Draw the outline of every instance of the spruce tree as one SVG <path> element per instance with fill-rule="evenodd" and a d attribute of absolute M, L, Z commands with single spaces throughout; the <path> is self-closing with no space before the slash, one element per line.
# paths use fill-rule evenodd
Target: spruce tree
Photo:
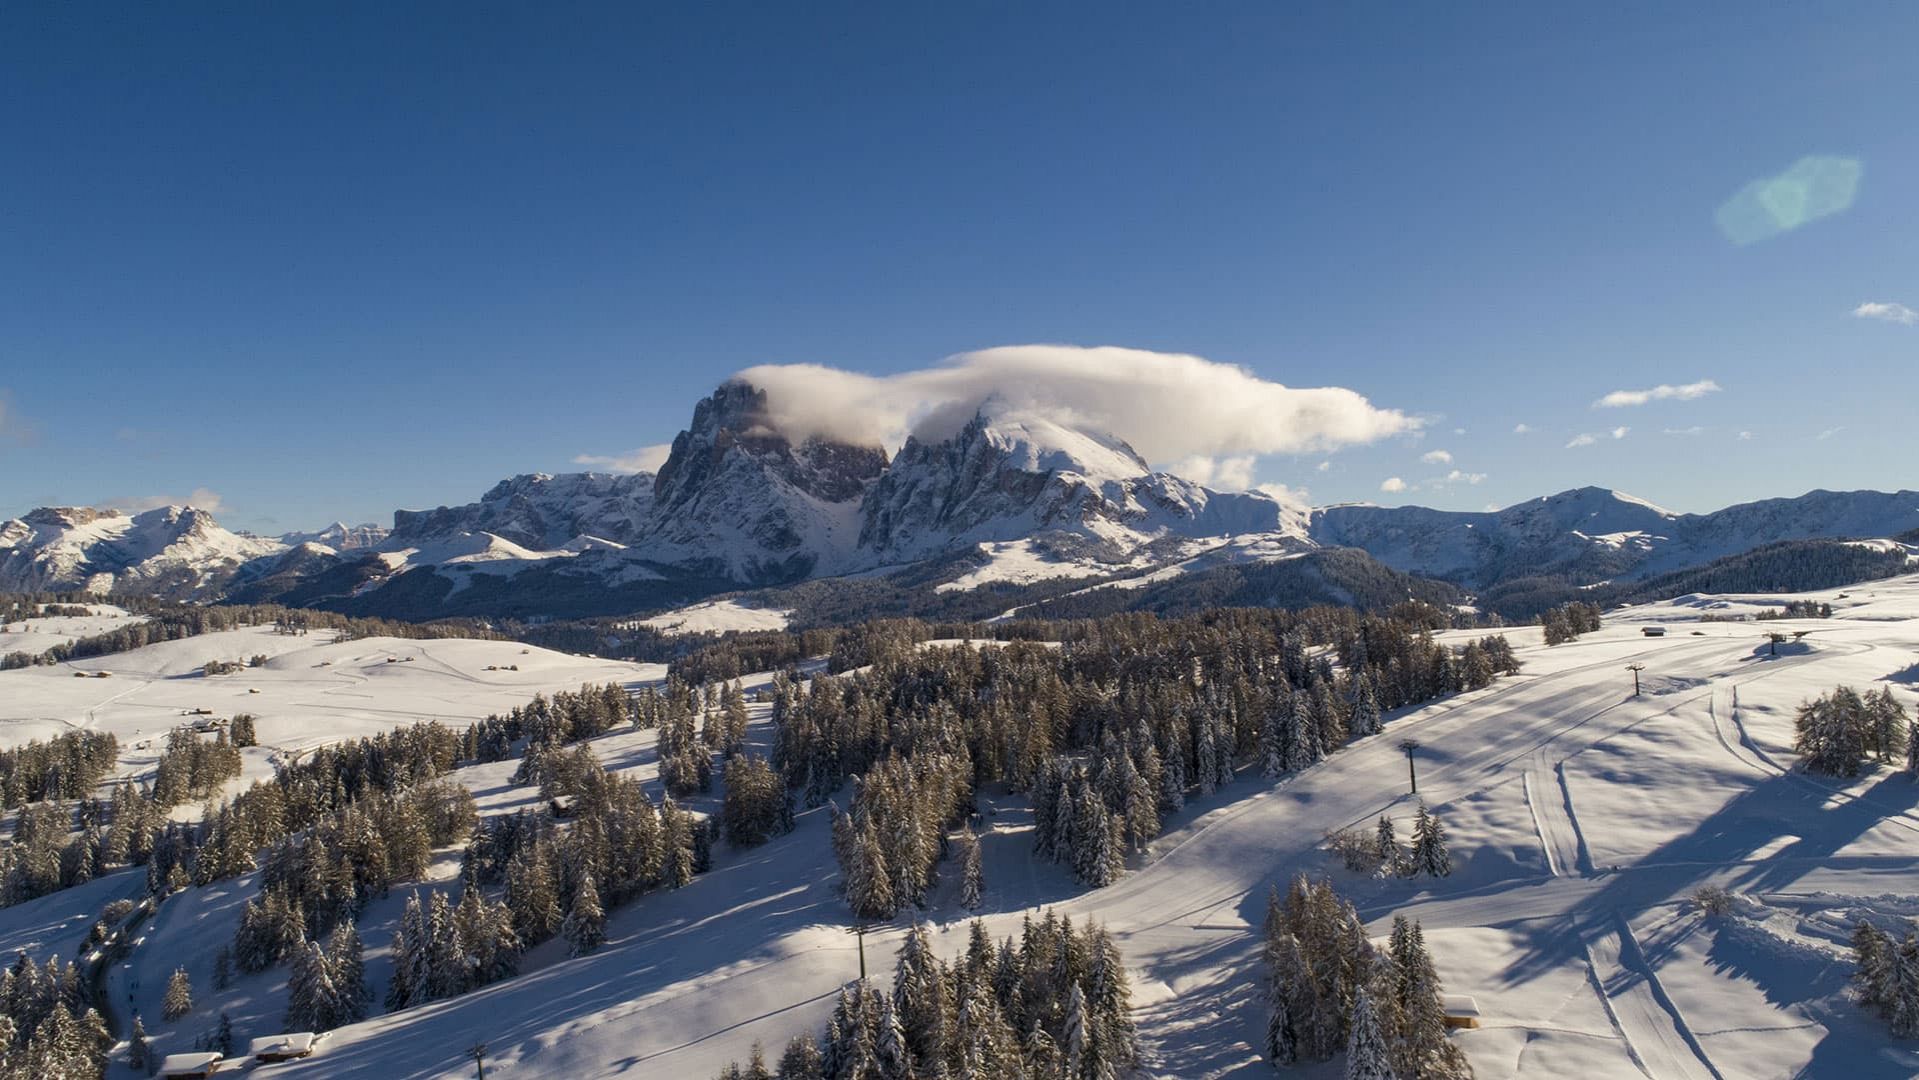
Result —
<path fill-rule="evenodd" d="M 1364 987 L 1358 991 L 1354 1006 L 1351 1030 L 1346 1049 L 1347 1059 L 1344 1075 L 1345 1080 L 1396 1080 L 1396 1074 L 1391 1063 L 1386 1040 L 1371 994 Z"/>
<path fill-rule="evenodd" d="M 981 846 L 977 837 L 969 827 L 960 832 L 959 850 L 961 867 L 960 893 L 959 900 L 962 907 L 968 910 L 978 910 L 983 904 L 983 883 Z"/>
<path fill-rule="evenodd" d="M 166 988 L 162 1010 L 163 1018 L 169 1021 L 174 1021 L 184 1016 L 192 1010 L 193 1006 L 190 980 L 184 967 L 177 967 L 170 977 Z"/>
<path fill-rule="evenodd" d="M 1397 875 L 1406 857 L 1397 839 L 1394 825 L 1390 817 L 1383 814 L 1379 817 L 1375 832 L 1375 852 L 1379 861 L 1380 873 L 1386 875 Z"/>
<path fill-rule="evenodd" d="M 581 881 L 576 891 L 574 900 L 563 924 L 562 933 L 569 945 L 570 955 L 576 957 L 592 952 L 603 942 L 606 918 L 592 877 L 588 874 Z"/>
<path fill-rule="evenodd" d="M 152 1054 L 147 1034 L 140 1018 L 136 1014 L 129 1038 L 128 1065 L 144 1075 L 148 1073 L 152 1062 Z"/>
<path fill-rule="evenodd" d="M 1447 877 L 1452 871 L 1452 862 L 1447 850 L 1443 826 L 1438 816 L 1421 803 L 1416 816 L 1411 859 L 1416 871 L 1436 877 Z"/>

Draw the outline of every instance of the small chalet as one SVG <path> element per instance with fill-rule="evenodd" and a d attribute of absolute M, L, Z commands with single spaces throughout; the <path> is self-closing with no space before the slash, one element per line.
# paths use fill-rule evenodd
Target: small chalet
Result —
<path fill-rule="evenodd" d="M 163 1080 L 203 1080 L 216 1074 L 223 1056 L 214 1052 L 197 1052 L 168 1055 L 160 1064 L 158 1075 Z"/>
<path fill-rule="evenodd" d="M 1666 636 L 1667 628 L 1663 626 L 1646 626 L 1642 628 L 1642 634 L 1646 637 L 1662 637 Z"/>
<path fill-rule="evenodd" d="M 1448 1029 L 1475 1028 L 1480 1027 L 1480 1011 L 1475 999 L 1470 995 L 1447 994 L 1442 996 L 1442 1008 L 1444 1023 Z"/>

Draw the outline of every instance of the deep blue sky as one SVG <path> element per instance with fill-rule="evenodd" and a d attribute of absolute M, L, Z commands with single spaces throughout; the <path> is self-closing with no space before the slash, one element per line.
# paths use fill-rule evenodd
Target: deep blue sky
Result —
<path fill-rule="evenodd" d="M 882 5 L 22 4 L 0 8 L 0 515 L 43 504 L 218 494 L 227 523 L 271 532 L 472 498 L 498 478 L 669 440 L 714 383 L 750 364 L 808 361 L 885 374 L 990 345 L 1058 341 L 1197 353 L 1293 386 L 1341 385 L 1428 419 L 1426 434 L 1323 455 L 1262 459 L 1258 479 L 1308 488 L 1315 502 L 1367 498 L 1473 509 L 1594 482 L 1688 511 L 1817 487 L 1916 486 L 1919 325 L 1852 316 L 1862 302 L 1919 304 L 1919 6 L 1585 5 L 1443 6 L 887 4 Z M 1862 174 L 1850 208 L 1756 243 L 1733 244 L 1715 224 L 1715 210 L 1744 186 L 1814 154 L 1857 161 Z M 1707 379 L 1724 389 L 1699 399 L 1596 411 L 1601 394 Z M 1435 448 L 1484 481 L 1428 488 Z"/>

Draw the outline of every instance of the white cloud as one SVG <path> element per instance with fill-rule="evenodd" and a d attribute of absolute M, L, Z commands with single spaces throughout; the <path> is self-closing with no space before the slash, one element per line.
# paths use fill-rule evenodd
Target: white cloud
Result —
<path fill-rule="evenodd" d="M 1329 471 L 1332 464 L 1330 460 L 1321 460 L 1316 467 L 1316 471 L 1324 473 Z"/>
<path fill-rule="evenodd" d="M 1455 427 L 1452 433 L 1456 436 L 1463 436 L 1467 434 L 1467 429 L 1460 427 Z"/>
<path fill-rule="evenodd" d="M 1593 403 L 1594 408 L 1629 407 L 1643 405 L 1654 400 L 1692 400 L 1721 389 L 1714 380 L 1706 379 L 1682 385 L 1662 384 L 1648 389 L 1636 390 L 1617 390 L 1607 394 Z"/>
<path fill-rule="evenodd" d="M 1919 324 L 1919 312 L 1903 304 L 1894 302 L 1865 302 L 1856 307 L 1851 313 L 1854 317 L 1875 319 L 1905 325 Z"/>
<path fill-rule="evenodd" d="M 1689 437 L 1701 435 L 1706 429 L 1701 426 L 1697 425 L 1685 428 L 1665 428 L 1662 433 L 1668 436 Z"/>
<path fill-rule="evenodd" d="M 1486 474 L 1480 473 L 1468 473 L 1455 469 L 1450 472 L 1444 479 L 1445 483 L 1463 483 L 1474 485 L 1482 483 L 1486 478 Z"/>
<path fill-rule="evenodd" d="M 1249 454 L 1221 458 L 1202 455 L 1193 455 L 1172 466 L 1168 471 L 1204 486 L 1227 491 L 1244 491 L 1254 487 L 1255 456 Z"/>
<path fill-rule="evenodd" d="M 1531 433 L 1534 429 L 1522 422 L 1515 425 L 1513 433 L 1517 435 L 1523 435 Z"/>
<path fill-rule="evenodd" d="M 1739 432 L 1737 437 L 1739 441 L 1750 441 L 1754 439 L 1754 434 L 1750 431 L 1743 430 Z"/>
<path fill-rule="evenodd" d="M 639 448 L 628 453 L 608 456 L 584 454 L 577 455 L 572 459 L 574 464 L 602 469 L 610 472 L 627 474 L 643 472 L 657 472 L 667 459 L 671 450 L 671 444 L 657 444 Z"/>
<path fill-rule="evenodd" d="M 187 496 L 169 495 L 156 495 L 133 497 L 123 497 L 106 500 L 104 505 L 109 508 L 117 509 L 130 513 L 137 513 L 169 506 L 180 506 L 189 507 L 212 513 L 218 513 L 223 508 L 223 498 L 217 493 L 203 487 L 195 489 Z"/>
<path fill-rule="evenodd" d="M 1816 435 L 1817 441 L 1825 441 L 1844 430 L 1844 426 L 1843 425 L 1823 430 Z"/>
<path fill-rule="evenodd" d="M 1454 459 L 1450 452 L 1443 450 L 1432 450 L 1423 455 L 1420 460 L 1427 464 L 1451 464 Z"/>
<path fill-rule="evenodd" d="M 1256 486 L 1255 490 L 1267 494 L 1283 503 L 1304 507 L 1310 505 L 1310 494 L 1307 488 L 1301 487 L 1296 488 L 1280 483 L 1263 483 Z"/>
<path fill-rule="evenodd" d="M 1396 476 L 1388 478 L 1381 483 L 1380 490 L 1387 493 L 1398 493 L 1406 490 L 1407 484 L 1402 478 Z"/>
<path fill-rule="evenodd" d="M 1567 449 L 1589 446 L 1593 445 L 1607 438 L 1615 440 L 1624 439 L 1630 431 L 1629 427 L 1621 426 L 1604 433 L 1581 433 L 1572 438 L 1566 445 Z"/>
<path fill-rule="evenodd" d="M 1222 457 L 1324 450 L 1417 432 L 1421 421 L 1397 410 L 1377 408 L 1355 391 L 1337 387 L 1295 388 L 1265 380 L 1246 369 L 1193 356 L 1115 347 L 1025 345 L 989 349 L 951 357 L 935 367 L 878 377 L 812 364 L 758 366 L 741 372 L 739 377 L 767 391 L 771 420 L 791 439 L 819 435 L 870 445 L 898 445 L 908 432 L 940 439 L 959 429 L 988 398 L 1068 425 L 1104 431 L 1128 440 L 1149 462 L 1166 463 L 1197 456 Z"/>

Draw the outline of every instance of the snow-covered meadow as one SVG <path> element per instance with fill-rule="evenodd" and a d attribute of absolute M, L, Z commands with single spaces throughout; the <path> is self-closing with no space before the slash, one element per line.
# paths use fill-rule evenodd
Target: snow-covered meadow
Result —
<path fill-rule="evenodd" d="M 1391 717 L 1386 732 L 1277 783 L 1249 771 L 1211 797 L 1192 799 L 1119 883 L 1087 893 L 1060 867 L 1032 859 L 1025 801 L 983 791 L 986 920 L 995 937 L 1015 931 L 1023 914 L 1045 905 L 1108 924 L 1133 970 L 1136 1014 L 1157 1076 L 1262 1076 L 1259 927 L 1267 890 L 1300 872 L 1330 876 L 1380 934 L 1397 911 L 1421 920 L 1448 990 L 1477 997 L 1484 1027 L 1456 1035 L 1480 1077 L 1913 1077 L 1919 1056 L 1847 999 L 1845 934 L 1858 917 L 1892 922 L 1919 911 L 1919 784 L 1885 768 L 1839 783 L 1792 770 L 1793 709 L 1836 684 L 1891 688 L 1910 711 L 1919 706 L 1919 575 L 1802 597 L 1833 603 L 1832 619 L 1698 622 L 1777 607 L 1786 597 L 1692 597 L 1613 612 L 1601 631 L 1548 650 L 1533 629 L 1508 634 L 1526 666 L 1520 676 Z M 802 812 L 797 831 L 741 853 L 721 845 L 713 869 L 679 891 L 652 893 L 612 913 L 604 948 L 573 960 L 554 942 L 529 953 L 520 978 L 334 1031 L 313 1060 L 270 1067 L 275 1076 L 467 1077 L 466 1047 L 487 1041 L 489 1075 L 707 1077 L 760 1041 L 772 1049 L 821 1022 L 859 962 L 826 836 L 826 810 Z M 0 673 L 0 737 L 15 741 L 81 724 L 113 729 L 126 743 L 165 730 L 187 706 L 258 713 L 262 743 L 284 750 L 436 717 L 458 721 L 521 703 L 536 691 L 659 677 L 659 669 L 576 658 L 495 642 L 319 641 L 245 631 L 154 646 L 79 667 L 112 669 L 112 679 L 76 679 L 67 667 Z M 174 1050 L 228 1011 L 244 1037 L 278 1029 L 286 971 L 278 968 L 213 994 L 206 970 L 254 886 L 250 877 L 185 891 L 168 900 L 110 990 L 153 1022 L 167 971 L 186 963 L 201 997 L 193 1015 L 148 1029 Z M 1449 879 L 1371 880 L 1347 872 L 1322 848 L 1325 833 L 1390 815 L 1404 828 L 1414 809 L 1399 739 L 1416 738 L 1419 794 L 1445 817 L 1457 870 Z M 71 952 L 102 903 L 138 891 L 138 873 L 126 872 L 0 912 L 0 947 Z M 508 761 L 458 771 L 486 813 L 511 812 L 534 794 L 507 784 Z M 604 764 L 652 781 L 653 733 L 617 732 L 592 743 Z M 382 953 L 406 890 L 398 890 L 360 917 L 376 996 L 391 965 Z M 960 949 L 968 920 L 947 877 L 926 911 L 945 954 Z M 1709 883 L 1737 895 L 1733 914 L 1708 918 L 1688 898 Z M 899 928 L 866 936 L 868 966 L 889 971 Z M 207 679 L 203 663 L 268 653 L 266 666 Z M 1766 632 L 1806 632 L 1773 657 Z M 764 742 L 764 706 L 753 706 L 753 742 Z M 447 852 L 433 874 L 450 880 L 458 855 Z M 1643 694 L 1633 697 L 1631 663 L 1642 664 Z"/>

